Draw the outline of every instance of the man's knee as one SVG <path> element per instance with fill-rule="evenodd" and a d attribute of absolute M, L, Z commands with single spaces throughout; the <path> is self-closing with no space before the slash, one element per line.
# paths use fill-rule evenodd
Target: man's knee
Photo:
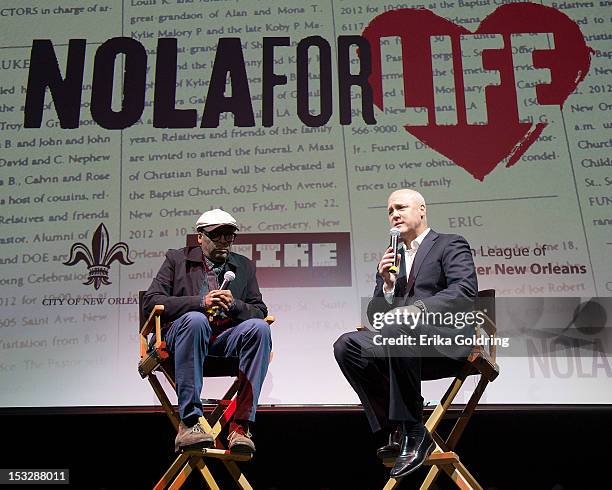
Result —
<path fill-rule="evenodd" d="M 212 329 L 206 316 L 201 312 L 191 311 L 186 313 L 176 321 L 180 322 L 180 331 L 184 334 L 189 334 L 198 337 L 203 336 L 209 339 Z"/>
<path fill-rule="evenodd" d="M 336 359 L 339 363 L 345 359 L 350 345 L 352 341 L 352 337 L 356 332 L 346 332 L 339 337 L 333 344 L 334 355 Z"/>
<path fill-rule="evenodd" d="M 406 333 L 402 325 L 395 323 L 388 323 L 383 326 L 379 331 L 383 338 L 399 338 L 401 335 Z M 406 330 L 410 330 L 408 327 Z"/>
<path fill-rule="evenodd" d="M 248 333 L 254 337 L 262 341 L 266 340 L 271 341 L 271 329 L 269 324 L 265 320 L 261 319 L 253 319 L 249 326 Z"/>

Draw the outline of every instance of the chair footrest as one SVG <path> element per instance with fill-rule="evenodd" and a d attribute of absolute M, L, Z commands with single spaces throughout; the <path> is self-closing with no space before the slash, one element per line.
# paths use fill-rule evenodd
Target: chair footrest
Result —
<path fill-rule="evenodd" d="M 438 453 L 433 453 L 425 460 L 424 465 L 452 464 L 459 461 L 459 457 L 456 453 L 452 452 L 436 452 Z M 385 467 L 393 467 L 395 463 L 395 458 L 386 458 L 382 460 Z"/>
<path fill-rule="evenodd" d="M 204 405 L 212 405 L 225 407 L 229 406 L 232 401 L 231 399 L 212 399 L 209 398 L 205 399 L 201 399 L 201 403 Z"/>
<path fill-rule="evenodd" d="M 430 455 L 424 463 L 426 465 L 451 464 L 459 462 L 459 456 L 455 452 L 449 451 L 447 452 L 435 452 Z"/>
<path fill-rule="evenodd" d="M 205 448 L 198 450 L 190 450 L 184 451 L 184 454 L 201 456 L 210 457 L 222 460 L 243 461 L 247 461 L 252 459 L 253 455 L 246 453 L 233 453 L 226 449 Z"/>

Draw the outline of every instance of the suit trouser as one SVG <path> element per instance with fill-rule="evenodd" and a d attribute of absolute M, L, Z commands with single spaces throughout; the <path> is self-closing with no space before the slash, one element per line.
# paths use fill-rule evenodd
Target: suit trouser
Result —
<path fill-rule="evenodd" d="M 457 348 L 454 340 L 459 331 L 454 328 L 419 324 L 412 330 L 406 325 L 386 325 L 379 331 L 360 331 L 345 333 L 334 343 L 334 354 L 342 372 L 359 397 L 373 432 L 383 429 L 389 429 L 401 421 L 410 425 L 423 422 L 423 398 L 421 394 L 421 381 L 444 378 L 455 375 L 463 365 L 470 349 L 463 347 Z M 453 344 L 450 348 L 418 345 L 407 345 L 397 346 L 379 345 L 384 339 L 398 338 L 402 335 L 417 337 L 424 333 L 440 335 L 445 338 L 451 338 Z"/>
<path fill-rule="evenodd" d="M 185 314 L 173 321 L 165 335 L 167 346 L 174 359 L 176 384 L 180 419 L 184 420 L 202 416 L 201 392 L 203 387 L 203 367 L 206 356 L 231 357 L 239 357 L 239 384 L 235 419 L 254 421 L 257 404 L 263 382 L 267 372 L 272 344 L 270 327 L 263 319 L 250 319 L 222 332 L 211 341 L 212 329 L 204 313 L 192 311 Z"/>

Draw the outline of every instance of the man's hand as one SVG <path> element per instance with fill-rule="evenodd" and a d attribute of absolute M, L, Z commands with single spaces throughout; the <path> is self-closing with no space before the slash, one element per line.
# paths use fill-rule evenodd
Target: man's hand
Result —
<path fill-rule="evenodd" d="M 228 290 L 214 290 L 208 292 L 204 298 L 204 302 L 205 308 L 218 307 L 224 310 L 224 311 L 228 311 L 234 300 L 232 293 Z"/>
<path fill-rule="evenodd" d="M 393 265 L 394 261 L 393 249 L 390 246 L 386 251 L 378 265 L 378 272 L 384 280 L 384 292 L 391 292 L 394 288 L 396 280 L 396 275 L 389 272 L 390 267 Z M 398 253 L 397 263 L 399 267 L 401 257 Z"/>
<path fill-rule="evenodd" d="M 412 305 L 408 305 L 404 306 L 398 307 L 391 310 L 394 315 L 416 317 L 421 314 L 422 316 L 422 310 L 416 306 Z"/>

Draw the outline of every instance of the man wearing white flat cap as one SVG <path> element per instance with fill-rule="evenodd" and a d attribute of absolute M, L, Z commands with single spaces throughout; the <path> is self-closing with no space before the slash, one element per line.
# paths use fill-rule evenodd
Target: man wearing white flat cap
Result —
<path fill-rule="evenodd" d="M 165 261 L 144 297 L 144 308 L 147 315 L 157 303 L 165 306 L 163 318 L 165 325 L 163 335 L 174 361 L 180 420 L 179 431 L 175 441 L 175 450 L 209 447 L 214 443 L 212 435 L 206 433 L 199 423 L 199 418 L 203 415 L 200 395 L 203 384 L 203 364 L 207 355 L 239 358 L 239 386 L 235 419 L 230 425 L 228 440 L 230 451 L 254 453 L 255 447 L 249 432 L 249 423 L 254 422 L 257 402 L 268 367 L 271 348 L 270 326 L 264 321 L 267 311 L 256 280 L 254 265 L 248 258 L 230 251 L 239 227 L 235 219 L 228 213 L 220 209 L 214 209 L 201 214 L 196 223 L 199 246 L 167 251 Z M 219 288 L 227 271 L 233 272 L 236 276 L 225 289 Z"/>

